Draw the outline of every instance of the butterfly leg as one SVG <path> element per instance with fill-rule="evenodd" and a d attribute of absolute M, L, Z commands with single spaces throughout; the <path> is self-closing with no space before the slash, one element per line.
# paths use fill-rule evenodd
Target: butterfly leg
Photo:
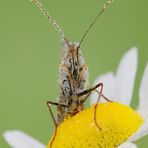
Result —
<path fill-rule="evenodd" d="M 113 101 L 109 99 L 105 96 L 102 94 L 101 95 L 105 101 L 106 100 L 108 102 L 113 102 Z M 95 90 L 98 94 L 99 96 L 100 92 L 97 90 Z"/>
<path fill-rule="evenodd" d="M 99 95 L 96 103 L 94 109 L 94 121 L 96 125 L 100 130 L 101 128 L 97 122 L 96 118 L 97 116 L 97 112 L 98 104 L 100 100 L 101 97 L 103 97 L 106 101 L 111 102 L 113 101 L 110 100 L 102 94 L 103 88 L 103 83 L 99 83 L 93 87 L 78 94 L 78 97 L 84 96 L 79 102 L 80 105 L 82 105 L 87 99 L 91 94 L 93 91 L 96 91 Z M 100 91 L 96 90 L 96 89 L 100 87 L 101 88 Z"/>
<path fill-rule="evenodd" d="M 97 127 L 101 130 L 101 128 L 99 124 L 98 123 L 96 117 L 97 119 L 97 112 L 98 104 L 102 95 L 103 87 L 103 83 L 100 83 L 100 84 L 99 88 L 100 86 L 100 90 L 98 98 L 94 108 L 94 121 Z"/>
<path fill-rule="evenodd" d="M 103 83 L 98 83 L 98 84 L 89 89 L 85 90 L 82 92 L 76 95 L 79 97 L 83 96 L 95 90 L 99 87 L 102 87 L 103 85 Z"/>
<path fill-rule="evenodd" d="M 83 104 L 94 90 L 95 91 L 99 94 L 101 94 L 102 97 L 108 102 L 114 102 L 112 101 L 103 95 L 102 92 L 97 91 L 99 90 L 95 90 L 100 87 L 103 89 L 103 83 L 99 83 L 93 87 L 89 89 L 85 90 L 82 92 L 78 94 L 77 93 L 77 97 L 81 97 L 86 95 L 86 97 L 85 97 L 80 100 L 80 104 Z"/>
<path fill-rule="evenodd" d="M 51 105 L 56 105 L 56 106 L 60 105 L 63 106 L 67 106 L 65 104 L 57 103 L 58 102 L 47 101 L 47 105 L 51 116 L 54 124 L 54 134 L 51 141 L 50 146 L 50 148 L 51 148 L 54 141 L 57 133 L 57 129 L 58 125 L 55 118 L 51 108 Z"/>
<path fill-rule="evenodd" d="M 51 108 L 51 103 L 53 105 L 55 102 L 52 103 L 51 101 L 47 101 L 47 105 L 51 116 L 54 124 L 54 134 L 50 143 L 50 148 L 51 148 L 56 136 L 57 132 L 57 126 L 58 126 L 55 118 Z"/>

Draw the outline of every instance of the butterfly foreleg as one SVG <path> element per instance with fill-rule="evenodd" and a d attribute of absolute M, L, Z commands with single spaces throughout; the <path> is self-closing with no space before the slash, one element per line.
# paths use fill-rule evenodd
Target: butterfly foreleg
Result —
<path fill-rule="evenodd" d="M 64 104 L 50 101 L 47 101 L 47 105 L 51 116 L 54 124 L 54 133 L 52 139 L 50 143 L 50 148 L 51 148 L 54 141 L 57 133 L 57 129 L 58 125 L 53 113 L 51 107 L 51 105 L 62 106 L 67 106 Z"/>

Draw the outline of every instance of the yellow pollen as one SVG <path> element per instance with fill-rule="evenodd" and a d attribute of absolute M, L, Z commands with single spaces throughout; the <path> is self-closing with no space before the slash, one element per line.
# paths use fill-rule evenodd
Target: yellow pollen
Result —
<path fill-rule="evenodd" d="M 87 109 L 66 120 L 58 127 L 56 136 L 52 146 L 52 148 L 106 148 L 114 148 L 116 147 L 128 139 L 132 134 L 136 132 L 143 122 L 143 120 L 141 116 L 135 111 L 129 107 L 125 105 L 115 102 L 111 103 L 107 102 L 108 103 L 99 103 L 97 110 L 97 122 L 101 128 L 101 130 L 95 125 L 94 120 L 94 105 Z M 50 148 L 50 144 L 51 140 L 47 146 L 47 148 Z"/>

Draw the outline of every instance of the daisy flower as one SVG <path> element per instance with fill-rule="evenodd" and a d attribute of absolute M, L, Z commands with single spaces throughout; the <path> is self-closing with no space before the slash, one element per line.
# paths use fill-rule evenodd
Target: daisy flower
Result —
<path fill-rule="evenodd" d="M 97 110 L 97 117 L 96 119 L 102 130 L 98 129 L 98 128 L 94 122 L 93 116 L 94 114 L 94 105 L 99 94 L 93 93 L 91 97 L 91 107 L 77 114 L 73 117 L 65 120 L 58 128 L 58 131 L 52 147 L 57 148 L 61 147 L 64 148 L 84 148 L 90 147 L 95 148 L 99 147 L 104 148 L 112 148 L 116 147 L 121 148 L 135 148 L 137 147 L 133 142 L 137 140 L 148 133 L 148 101 L 146 97 L 148 97 L 148 93 L 146 87 L 148 83 L 148 64 L 144 73 L 140 87 L 139 95 L 140 97 L 139 101 L 139 105 L 136 111 L 128 106 L 131 101 L 134 83 L 137 67 L 137 48 L 132 48 L 124 55 L 120 63 L 116 74 L 109 72 L 99 77 L 94 83 L 103 82 L 104 86 L 103 94 L 115 102 L 103 102 L 99 103 Z M 11 146 L 15 148 L 45 148 L 45 147 L 49 148 L 51 140 L 50 140 L 48 145 L 46 146 L 42 144 L 33 138 L 26 134 L 20 131 L 16 130 L 14 131 L 7 131 L 4 133 L 4 137 Z"/>
<path fill-rule="evenodd" d="M 100 76 L 96 79 L 95 84 L 99 82 L 103 82 L 104 83 L 104 87 L 103 92 L 107 97 L 112 99 L 112 101 L 118 102 L 126 105 L 130 105 L 132 97 L 133 92 L 134 84 L 137 68 L 137 54 L 137 50 L 136 48 L 132 48 L 123 56 L 120 62 L 116 73 L 111 72 L 107 72 L 107 73 Z M 148 86 L 148 63 L 147 65 L 144 72 L 139 91 L 139 104 L 137 108 L 137 112 L 141 115 L 144 121 L 144 122 L 137 132 L 132 135 L 127 141 L 120 146 L 118 147 L 123 148 L 134 148 L 138 147 L 134 144 L 132 142 L 136 141 L 142 137 L 148 134 L 148 90 L 147 92 Z M 91 104 L 92 104 L 97 101 L 96 100 L 97 95 L 98 94 L 94 93 L 91 98 Z"/>

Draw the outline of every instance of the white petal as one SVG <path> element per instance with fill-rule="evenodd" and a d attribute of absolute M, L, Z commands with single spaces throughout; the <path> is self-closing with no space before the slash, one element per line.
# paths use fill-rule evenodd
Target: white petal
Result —
<path fill-rule="evenodd" d="M 148 118 L 148 62 L 147 65 L 145 69 L 144 73 L 140 87 L 140 89 L 139 96 L 140 94 L 139 107 L 138 111 L 143 117 L 144 118 Z"/>
<path fill-rule="evenodd" d="M 131 136 L 129 140 L 131 141 L 135 141 L 148 134 L 148 63 L 145 69 L 144 73 L 140 87 L 140 91 L 139 93 L 140 97 L 138 110 L 139 114 L 143 117 L 144 121 L 144 123 L 136 133 L 132 136 Z"/>
<path fill-rule="evenodd" d="M 138 148 L 137 145 L 130 142 L 126 142 L 124 143 L 117 147 L 120 148 Z"/>
<path fill-rule="evenodd" d="M 30 136 L 22 132 L 17 130 L 12 130 L 14 131 L 6 131 L 3 135 L 5 139 L 11 147 L 16 148 L 46 148 L 46 146 L 42 144 Z"/>
<path fill-rule="evenodd" d="M 124 104 L 129 105 L 131 100 L 133 91 L 135 78 L 137 69 L 137 48 L 133 48 L 131 49 L 125 54 L 121 60 L 121 61 L 118 67 L 116 78 L 116 94 L 120 101 L 119 102 Z"/>
<path fill-rule="evenodd" d="M 95 82 L 94 81 L 94 85 L 95 85 L 102 82 L 104 85 L 103 90 L 103 94 L 110 99 L 114 101 L 116 100 L 113 100 L 115 93 L 114 95 L 115 89 L 114 91 L 115 83 L 115 78 L 113 73 L 111 72 L 107 72 L 109 73 L 104 74 L 97 78 Z M 97 102 L 98 94 L 99 93 L 93 92 L 93 94 L 91 96 L 90 103 L 92 104 Z M 101 103 L 103 100 L 105 99 L 101 99 Z M 100 88 L 97 89 L 100 90 Z"/>

